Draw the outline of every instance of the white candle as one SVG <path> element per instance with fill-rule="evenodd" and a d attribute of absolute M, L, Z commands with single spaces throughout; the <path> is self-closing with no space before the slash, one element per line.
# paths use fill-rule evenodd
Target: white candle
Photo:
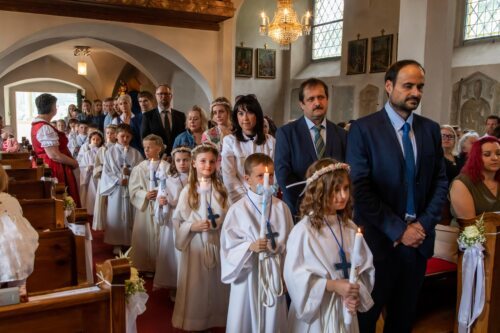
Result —
<path fill-rule="evenodd" d="M 155 178 L 155 173 L 154 162 L 153 157 L 150 161 L 149 166 L 149 191 L 153 191 L 155 186 L 154 180 Z"/>
<path fill-rule="evenodd" d="M 266 233 L 266 211 L 268 199 L 269 185 L 269 174 L 267 166 L 266 167 L 266 172 L 264 173 L 263 194 L 263 198 L 261 210 L 260 229 L 260 238 L 264 238 Z"/>
<path fill-rule="evenodd" d="M 159 172 L 159 177 L 157 177 L 161 180 L 160 187 L 161 194 L 160 195 L 166 197 L 164 198 L 168 198 L 168 197 L 166 189 L 166 184 L 165 179 L 166 181 L 166 175 L 165 164 L 160 161 L 159 162 L 159 169 L 158 174 Z M 167 205 L 163 205 L 162 208 L 163 214 L 167 214 L 167 209 L 168 209 Z"/>
<path fill-rule="evenodd" d="M 200 213 L 202 220 L 207 220 L 208 211 L 207 206 L 207 194 L 210 190 L 210 181 L 202 177 L 199 183 L 200 204 Z"/>
<path fill-rule="evenodd" d="M 358 227 L 358 232 L 356 233 L 355 238 L 353 250 L 351 254 L 351 268 L 349 278 L 349 283 L 354 284 L 357 278 L 356 273 L 356 267 L 358 264 L 360 257 L 360 253 L 363 236 L 360 229 Z M 352 315 L 348 312 L 346 307 L 344 307 L 344 322 L 346 325 L 350 325 L 352 321 Z"/>

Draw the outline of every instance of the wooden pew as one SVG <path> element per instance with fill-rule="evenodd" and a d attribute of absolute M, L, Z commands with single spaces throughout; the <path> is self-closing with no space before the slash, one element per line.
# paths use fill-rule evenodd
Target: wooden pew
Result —
<path fill-rule="evenodd" d="M 9 160 L 20 159 L 29 160 L 30 154 L 29 152 L 18 152 L 12 153 L 0 152 L 0 159 L 5 160 Z"/>
<path fill-rule="evenodd" d="M 40 180 L 41 178 L 44 174 L 44 168 L 42 167 L 33 168 L 29 167 L 31 168 L 27 168 L 7 169 L 5 170 L 9 178 L 11 178 L 17 181 L 26 180 Z"/>
<path fill-rule="evenodd" d="M 48 181 L 32 180 L 23 180 L 19 181 L 9 181 L 8 188 L 8 193 L 17 198 L 18 200 L 23 199 L 48 199 L 52 198 L 53 183 Z"/>
<path fill-rule="evenodd" d="M 4 166 L 4 168 L 7 166 L 11 166 L 9 167 L 13 169 L 26 168 L 31 168 L 32 164 L 31 160 L 27 159 L 0 159 L 0 164 Z"/>
<path fill-rule="evenodd" d="M 485 233 L 490 235 L 486 236 L 484 255 L 485 281 L 485 302 L 483 310 L 478 318 L 471 327 L 470 333 L 500 332 L 500 286 L 498 282 L 500 279 L 500 237 L 498 234 L 500 231 L 500 215 L 495 213 L 484 213 L 484 219 Z M 460 304 L 462 285 L 462 268 L 463 252 L 459 252 L 458 267 L 457 276 L 458 280 L 457 295 L 457 305 L 456 314 L 458 314 Z M 458 220 L 461 228 L 475 224 L 475 221 L 482 216 L 478 216 L 470 220 Z M 458 332 L 458 321 L 455 316 L 455 328 L 454 332 Z"/>
<path fill-rule="evenodd" d="M 40 230 L 64 228 L 64 212 L 63 203 L 61 200 L 53 199 L 23 199 L 19 201 L 23 210 L 24 215 L 35 229 Z"/>
<path fill-rule="evenodd" d="M 105 277 L 114 286 L 108 287 L 101 284 L 99 288 L 75 288 L 65 291 L 75 293 L 66 295 L 53 291 L 34 296 L 30 295 L 30 300 L 26 303 L 0 307 L 0 332 L 28 332 L 33 333 L 66 332 L 121 333 L 125 333 L 125 294 L 124 281 L 130 277 L 130 266 L 126 259 L 107 260 L 103 265 L 103 272 Z M 79 290 L 84 292 L 76 294 Z"/>

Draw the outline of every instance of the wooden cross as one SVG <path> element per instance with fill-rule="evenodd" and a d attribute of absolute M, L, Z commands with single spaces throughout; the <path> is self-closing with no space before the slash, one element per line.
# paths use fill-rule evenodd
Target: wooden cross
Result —
<path fill-rule="evenodd" d="M 220 217 L 220 215 L 218 214 L 214 214 L 212 209 L 209 205 L 208 210 L 208 218 L 210 221 L 213 229 L 215 229 L 217 226 L 216 219 Z"/>
<path fill-rule="evenodd" d="M 271 241 L 271 246 L 274 251 L 276 248 L 276 242 L 275 237 L 276 237 L 280 236 L 278 232 L 274 232 L 273 234 L 271 226 L 269 222 L 267 222 L 266 225 L 267 230 L 266 237 L 268 239 Z"/>
<path fill-rule="evenodd" d="M 349 273 L 348 269 L 351 267 L 351 263 L 347 262 L 346 255 L 344 251 L 342 250 L 339 251 L 341 258 L 341 262 L 339 263 L 335 263 L 334 266 L 336 270 L 342 270 L 344 278 L 344 279 L 348 279 L 349 277 Z"/>

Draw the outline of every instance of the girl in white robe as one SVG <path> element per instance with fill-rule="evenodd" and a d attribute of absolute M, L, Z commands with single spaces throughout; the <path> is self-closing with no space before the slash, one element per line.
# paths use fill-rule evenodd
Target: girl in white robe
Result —
<path fill-rule="evenodd" d="M 22 208 L 17 199 L 5 192 L 8 185 L 8 177 L 2 166 L 0 166 L 0 288 L 5 283 L 7 287 L 22 287 L 20 292 L 22 297 L 26 296 L 25 282 L 28 277 L 34 270 L 35 252 L 38 246 L 38 232 L 33 228 L 28 220 L 23 215 Z"/>
<path fill-rule="evenodd" d="M 180 193 L 187 183 L 189 168 L 191 160 L 191 150 L 187 147 L 178 147 L 172 150 L 171 154 L 173 162 L 168 170 L 160 168 L 157 176 L 160 181 L 157 199 L 155 203 L 155 221 L 160 227 L 159 245 L 155 275 L 153 285 L 153 289 L 164 288 L 171 289 L 171 299 L 174 299 L 175 292 L 174 291 L 177 286 L 178 263 L 180 257 L 180 253 L 175 246 L 174 233 L 175 227 L 172 220 L 172 215 L 177 205 Z"/>
<path fill-rule="evenodd" d="M 263 183 L 263 174 L 267 170 L 271 175 L 274 171 L 273 160 L 265 154 L 253 154 L 246 159 L 245 166 L 245 178 L 250 188 L 245 196 L 230 207 L 225 219 L 221 233 L 221 252 L 222 282 L 231 284 L 230 299 L 226 332 L 257 333 L 287 333 L 287 307 L 282 278 L 282 266 L 284 262 L 286 251 L 285 247 L 287 238 L 293 226 L 293 218 L 287 205 L 276 197 L 272 197 L 272 203 L 267 205 L 265 215 L 269 220 L 271 231 L 279 233 L 275 238 L 275 249 L 267 238 L 260 238 L 263 195 L 258 194 L 257 186 Z M 273 297 L 258 299 L 259 289 L 261 293 L 266 285 L 272 287 L 267 290 L 273 292 Z M 259 264 L 266 265 L 274 265 L 273 276 L 267 276 L 261 266 L 259 276 Z M 258 252 L 264 252 L 266 259 L 260 260 Z M 269 306 L 263 306 L 264 299 Z"/>
<path fill-rule="evenodd" d="M 106 151 L 104 158 L 104 167 L 101 179 L 100 190 L 100 194 L 108 197 L 104 242 L 110 244 L 115 245 L 114 254 L 121 250 L 120 246 L 129 246 L 131 243 L 131 236 L 133 224 L 133 213 L 130 201 L 128 186 L 128 182 L 131 169 L 141 162 L 143 159 L 139 151 L 129 146 L 132 136 L 132 131 L 129 125 L 123 124 L 117 125 L 117 143 Z"/>
<path fill-rule="evenodd" d="M 254 95 L 247 95 L 237 99 L 232 114 L 233 134 L 225 136 L 223 140 L 222 151 L 222 175 L 224 183 L 229 193 L 230 203 L 234 203 L 243 197 L 247 190 L 244 179 L 244 163 L 246 158 L 252 154 L 257 153 L 263 153 L 274 159 L 274 154 L 275 140 L 272 136 L 264 134 L 264 118 L 262 108 Z"/>
<path fill-rule="evenodd" d="M 341 263 L 350 262 L 357 227 L 351 220 L 350 180 L 348 175 L 349 165 L 342 163 L 338 163 L 331 159 L 321 159 L 310 166 L 306 174 L 308 178 L 304 196 L 300 209 L 303 218 L 291 231 L 287 244 L 287 255 L 285 261 L 284 276 L 291 301 L 289 316 L 289 332 L 309 332 L 353 333 L 359 332 L 356 311 L 364 312 L 369 310 L 373 305 L 371 294 L 374 283 L 374 271 L 372 255 L 366 243 L 362 241 L 359 259 L 356 266 L 357 276 L 356 283 L 348 283 L 349 268 L 342 269 Z M 352 321 L 350 325 L 344 323 L 344 307 L 347 307 L 352 315 Z"/>
<path fill-rule="evenodd" d="M 96 195 L 96 182 L 92 175 L 93 175 L 93 171 L 97 154 L 104 141 L 102 134 L 99 132 L 94 132 L 89 135 L 89 148 L 82 156 L 79 162 L 80 174 L 80 197 L 86 194 L 85 207 L 88 215 L 93 215 Z"/>
<path fill-rule="evenodd" d="M 94 204 L 93 221 L 92 226 L 93 230 L 104 230 L 106 214 L 107 214 L 107 197 L 100 194 L 100 181 L 103 169 L 104 155 L 108 148 L 112 146 L 116 143 L 116 125 L 109 125 L 105 130 L 106 144 L 99 148 L 97 153 L 93 170 L 93 177 L 97 185 L 96 188 L 96 199 Z"/>
<path fill-rule="evenodd" d="M 156 174 L 160 168 L 165 169 L 169 166 L 167 162 L 160 159 L 160 155 L 163 149 L 163 141 L 161 137 L 153 134 L 146 136 L 143 140 L 143 144 L 146 160 L 142 162 L 132 169 L 129 185 L 130 200 L 135 209 L 134 224 L 132 234 L 132 248 L 130 253 L 131 259 L 137 269 L 143 272 L 154 272 L 155 270 L 159 239 L 159 225 L 154 222 L 154 205 L 157 195 L 158 180 Z"/>
<path fill-rule="evenodd" d="M 177 206 L 173 216 L 174 225 L 178 225 L 175 235 L 175 243 L 177 248 L 181 253 L 178 276 L 177 294 L 172 319 L 173 327 L 189 331 L 199 331 L 206 330 L 212 327 L 223 327 L 226 322 L 229 292 L 228 287 L 221 282 L 219 246 L 220 242 L 220 227 L 223 221 L 227 208 L 227 196 L 224 186 L 216 176 L 217 149 L 210 144 L 202 144 L 193 149 L 192 162 L 188 183 L 181 192 Z"/>

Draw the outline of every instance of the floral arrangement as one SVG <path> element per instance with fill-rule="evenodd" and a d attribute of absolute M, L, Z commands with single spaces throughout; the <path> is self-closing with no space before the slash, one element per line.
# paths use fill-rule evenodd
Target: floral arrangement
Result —
<path fill-rule="evenodd" d="M 465 227 L 463 231 L 459 234 L 458 241 L 459 245 L 462 250 L 472 247 L 478 244 L 483 244 L 486 240 L 485 236 L 484 219 L 484 213 L 479 220 L 476 220 L 476 223 L 473 225 Z"/>
<path fill-rule="evenodd" d="M 74 199 L 65 191 L 65 192 L 63 195 L 63 204 L 64 210 L 74 210 L 76 206 Z"/>
<path fill-rule="evenodd" d="M 132 267 L 132 263 L 129 257 L 129 255 L 131 248 L 130 248 L 124 253 L 120 252 L 119 256 L 116 258 L 122 259 L 124 258 L 130 261 L 131 267 L 131 272 L 129 280 L 125 280 L 125 292 L 127 299 L 131 296 L 139 292 L 147 292 L 144 286 L 145 282 L 139 275 L 138 270 L 134 267 Z"/>

